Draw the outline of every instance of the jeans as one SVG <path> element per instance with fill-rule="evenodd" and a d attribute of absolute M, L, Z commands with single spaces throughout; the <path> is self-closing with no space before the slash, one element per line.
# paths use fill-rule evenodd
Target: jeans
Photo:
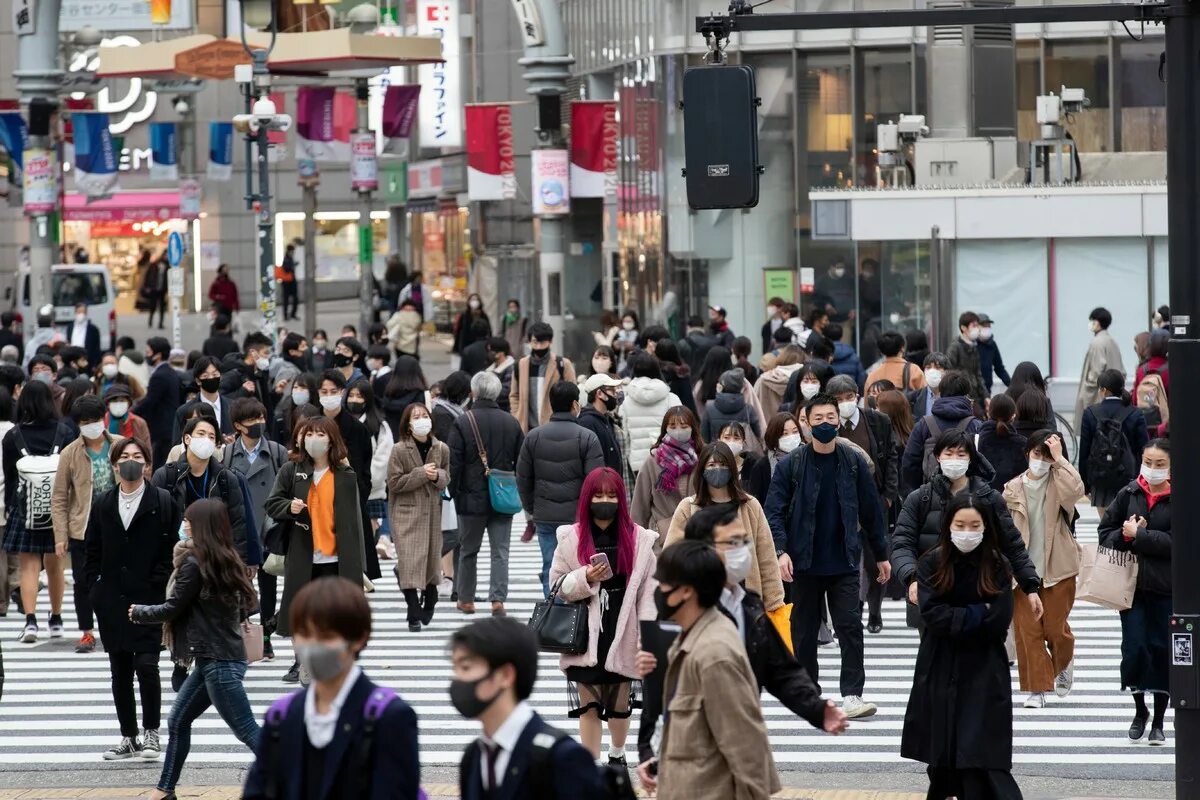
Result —
<path fill-rule="evenodd" d="M 539 575 L 541 582 L 544 596 L 549 596 L 549 586 L 548 582 L 549 574 L 557 544 L 556 532 L 559 527 L 559 523 L 535 523 L 535 530 L 540 549 L 542 561 L 542 567 Z"/>
<path fill-rule="evenodd" d="M 137 678 L 141 697 L 143 725 L 144 729 L 157 730 L 160 726 L 161 704 L 161 684 L 159 670 L 159 652 L 149 653 L 109 652 L 112 691 L 122 737 L 134 738 L 138 735 L 137 712 L 133 686 L 135 673 Z"/>
<path fill-rule="evenodd" d="M 840 690 L 843 697 L 862 696 L 865 684 L 863 626 L 859 602 L 859 575 L 857 571 L 851 574 L 832 576 L 814 576 L 797 574 L 793 583 L 792 631 L 796 658 L 807 671 L 820 690 L 817 652 L 822 600 L 827 599 L 830 618 L 836 631 L 841 652 Z"/>
<path fill-rule="evenodd" d="M 459 515 L 460 547 L 455 583 L 461 603 L 475 603 L 476 592 L 477 561 L 485 528 L 489 536 L 490 557 L 489 602 L 503 602 L 507 599 L 509 553 L 512 525 L 512 515 L 493 514 L 488 516 L 478 515 Z"/>
<path fill-rule="evenodd" d="M 256 747 L 260 728 L 254 717 L 243 684 L 247 663 L 240 661 L 221 661 L 199 658 L 177 694 L 168 719 L 169 738 L 162 771 L 157 789 L 168 792 L 175 788 L 189 751 L 192 724 L 210 705 L 215 706 L 219 714 L 239 740 L 253 751 Z"/>

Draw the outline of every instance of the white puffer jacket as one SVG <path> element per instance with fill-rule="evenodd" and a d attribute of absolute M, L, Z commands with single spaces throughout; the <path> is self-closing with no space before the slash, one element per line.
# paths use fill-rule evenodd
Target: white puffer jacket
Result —
<path fill-rule="evenodd" d="M 681 403 L 680 399 L 670 389 L 667 383 L 659 379 L 641 377 L 632 379 L 624 391 L 624 400 L 617 410 L 629 442 L 627 457 L 631 470 L 638 471 L 657 442 L 663 418 L 668 409 Z"/>

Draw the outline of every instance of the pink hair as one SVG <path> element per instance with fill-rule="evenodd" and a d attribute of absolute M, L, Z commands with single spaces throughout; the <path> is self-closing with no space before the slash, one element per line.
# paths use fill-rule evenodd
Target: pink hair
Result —
<path fill-rule="evenodd" d="M 611 468 L 604 467 L 593 470 L 586 478 L 581 489 L 577 512 L 576 528 L 578 533 L 577 557 L 580 564 L 586 566 L 597 552 L 591 534 L 591 499 L 602 491 L 614 492 L 618 499 L 618 512 L 614 522 L 617 526 L 618 558 L 613 572 L 627 576 L 632 574 L 636 543 L 635 525 L 630 516 L 627 502 L 625 485 L 620 475 Z"/>

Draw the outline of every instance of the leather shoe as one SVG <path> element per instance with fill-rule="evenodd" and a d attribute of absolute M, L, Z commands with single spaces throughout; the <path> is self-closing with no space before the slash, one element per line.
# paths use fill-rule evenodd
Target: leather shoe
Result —
<path fill-rule="evenodd" d="M 491 602 L 491 614 L 495 617 L 500 617 L 507 616 L 506 610 L 503 602 L 497 602 Z"/>
<path fill-rule="evenodd" d="M 474 603 L 467 603 L 459 602 L 455 604 L 459 612 L 465 614 L 474 614 L 476 610 Z"/>

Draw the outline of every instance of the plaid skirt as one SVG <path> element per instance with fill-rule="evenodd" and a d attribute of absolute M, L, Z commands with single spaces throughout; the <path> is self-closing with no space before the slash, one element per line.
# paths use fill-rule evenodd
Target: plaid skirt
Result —
<path fill-rule="evenodd" d="M 25 514 L 23 505 L 16 502 L 10 510 L 3 540 L 3 550 L 14 553 L 51 554 L 55 552 L 55 540 L 52 528 L 36 530 L 28 530 L 25 525 Z"/>
<path fill-rule="evenodd" d="M 369 519 L 388 519 L 387 501 L 384 497 L 380 499 L 368 499 L 366 507 Z"/>

